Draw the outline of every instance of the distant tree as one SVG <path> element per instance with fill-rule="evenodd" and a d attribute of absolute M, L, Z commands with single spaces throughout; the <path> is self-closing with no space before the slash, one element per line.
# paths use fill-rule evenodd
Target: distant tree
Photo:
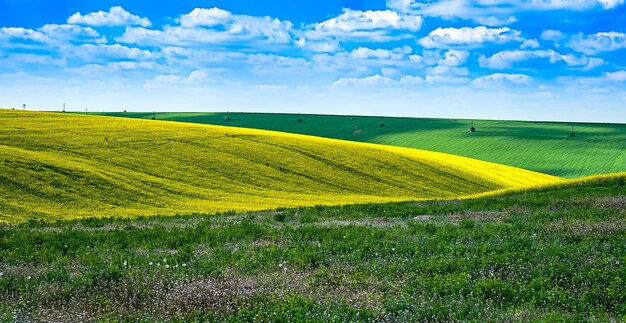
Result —
<path fill-rule="evenodd" d="M 476 129 L 473 124 L 473 120 L 471 121 L 470 132 L 472 133 L 476 132 Z"/>
<path fill-rule="evenodd" d="M 572 123 L 572 130 L 570 136 L 571 137 L 576 137 L 576 134 L 574 129 L 574 125 Z"/>
<path fill-rule="evenodd" d="M 23 110 L 27 109 L 26 108 L 26 104 L 23 104 Z"/>
<path fill-rule="evenodd" d="M 153 112 L 152 120 L 156 120 L 156 116 L 155 111 L 154 109 Z"/>

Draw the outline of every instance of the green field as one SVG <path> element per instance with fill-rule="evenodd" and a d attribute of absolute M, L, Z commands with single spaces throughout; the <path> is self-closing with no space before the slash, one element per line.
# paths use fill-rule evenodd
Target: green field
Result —
<path fill-rule="evenodd" d="M 17 222 L 32 219 L 52 220 L 87 217 L 130 217 L 144 215 L 170 215 L 195 213 L 212 214 L 217 212 L 266 210 L 284 207 L 415 200 L 441 198 L 455 198 L 502 189 L 517 188 L 562 181 L 555 177 L 520 169 L 451 155 L 401 148 L 258 130 L 160 121 L 153 121 L 56 113 L 0 110 L 0 222 Z"/>
<path fill-rule="evenodd" d="M 382 120 L 386 127 L 380 127 L 381 117 L 313 115 L 301 115 L 302 122 L 298 123 L 298 114 L 229 113 L 230 121 L 225 121 L 226 113 L 157 113 L 157 119 L 264 129 L 366 142 L 422 149 L 453 154 L 504 164 L 562 177 L 571 178 L 622 171 L 626 171 L 626 124 L 575 124 L 576 137 L 569 137 L 572 131 L 570 123 L 510 121 L 475 121 L 476 133 L 469 133 L 470 120 L 401 118 L 386 117 Z M 108 115 L 150 119 L 153 113 L 105 113 Z M 354 134 L 354 130 L 361 130 L 360 134 Z"/>
<path fill-rule="evenodd" d="M 419 322 L 446 321 L 626 321 L 626 172 L 568 180 L 519 168 L 464 157 L 409 148 L 237 127 L 62 113 L 0 110 L 0 322 L 36 322 L 115 321 L 123 322 L 182 321 L 279 322 L 302 321 L 334 322 L 355 321 Z M 379 127 L 377 118 L 364 118 L 372 128 L 359 124 L 360 135 L 350 132 L 343 138 L 375 142 L 384 138 L 413 139 L 412 135 L 392 131 L 397 122 L 422 122 L 432 127 L 428 132 L 412 130 L 424 140 L 460 131 L 454 149 L 471 149 L 460 144 L 491 143 L 481 151 L 496 157 L 514 153 L 503 141 L 514 142 L 528 150 L 525 161 L 552 165 L 578 153 L 585 155 L 562 168 L 599 170 L 609 164 L 623 171 L 623 125 L 577 125 L 577 137 L 551 138 L 543 123 L 500 123 L 544 131 L 534 141 L 512 136 L 508 139 L 483 134 L 488 129 L 510 130 L 476 122 L 477 133 L 464 133 L 461 121 L 385 118 L 385 127 Z M 227 123 L 220 114 L 211 116 L 216 123 L 236 124 L 263 118 L 288 118 L 284 115 L 231 114 Z M 335 125 L 351 117 L 302 116 L 303 122 L 291 121 L 295 130 L 341 130 L 315 126 L 311 118 L 334 118 Z M 552 124 L 554 137 L 562 125 Z M 140 118 L 147 115 L 123 114 Z"/>
<path fill-rule="evenodd" d="M 230 214 L 212 217 L 198 216 L 157 217 L 134 219 L 99 219 L 64 221 L 52 224 L 34 221 L 12 226 L 0 226 L 0 321 L 230 321 L 234 322 L 301 321 L 395 321 L 399 322 L 454 321 L 626 321 L 626 173 L 532 191 L 471 200 L 431 201 L 286 209 L 273 212 Z"/>

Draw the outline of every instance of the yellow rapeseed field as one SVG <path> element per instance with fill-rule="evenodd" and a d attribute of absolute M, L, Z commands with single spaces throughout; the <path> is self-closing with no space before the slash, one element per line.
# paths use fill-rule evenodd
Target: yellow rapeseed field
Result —
<path fill-rule="evenodd" d="M 32 219 L 55 220 L 88 217 L 167 215 L 232 211 L 251 211 L 284 207 L 449 198 L 457 198 L 500 189 L 517 188 L 560 182 L 560 178 L 516 168 L 446 154 L 403 148 L 251 129 L 57 113 L 0 110 L 0 222 L 16 222 Z"/>

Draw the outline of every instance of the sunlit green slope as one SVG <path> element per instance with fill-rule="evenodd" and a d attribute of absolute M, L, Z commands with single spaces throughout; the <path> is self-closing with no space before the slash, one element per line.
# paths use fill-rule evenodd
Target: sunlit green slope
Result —
<path fill-rule="evenodd" d="M 517 188 L 560 181 L 559 178 L 511 167 L 455 156 L 412 149 L 343 141 L 260 130 L 145 120 L 22 111 L 0 110 L 0 221 L 19 221 L 31 218 L 54 219 L 88 217 L 186 214 L 195 212 L 210 213 L 232 210 L 244 211 L 296 206 L 460 197 L 503 188 Z"/>

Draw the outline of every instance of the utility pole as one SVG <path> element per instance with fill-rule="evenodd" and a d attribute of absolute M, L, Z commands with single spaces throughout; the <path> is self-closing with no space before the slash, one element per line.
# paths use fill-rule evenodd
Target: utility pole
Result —
<path fill-rule="evenodd" d="M 66 111 L 65 107 L 66 108 L 65 102 L 63 105 L 63 109 L 62 112 L 65 113 Z"/>
<path fill-rule="evenodd" d="M 23 104 L 23 110 L 27 109 L 26 108 L 26 104 Z"/>
<path fill-rule="evenodd" d="M 153 110 L 153 113 L 152 120 L 155 120 L 156 119 L 155 110 Z"/>
<path fill-rule="evenodd" d="M 88 113 L 88 109 L 86 107 L 85 109 L 85 115 L 89 114 Z"/>

